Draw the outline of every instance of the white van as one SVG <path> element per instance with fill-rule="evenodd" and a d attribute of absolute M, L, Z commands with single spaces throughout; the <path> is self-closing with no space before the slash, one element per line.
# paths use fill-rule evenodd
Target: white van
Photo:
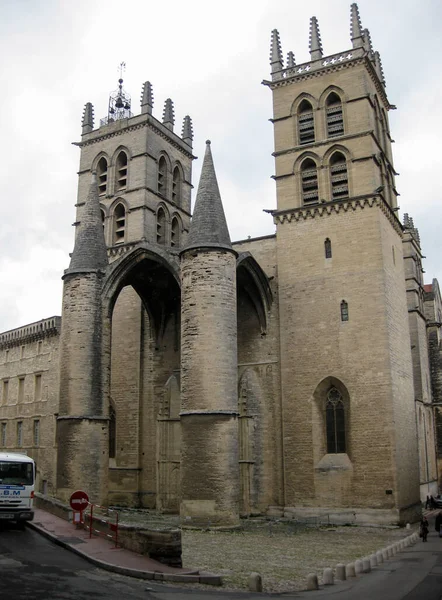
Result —
<path fill-rule="evenodd" d="M 19 453 L 0 453 L 0 520 L 6 520 L 13 521 L 23 525 L 25 521 L 33 520 L 34 515 L 33 506 L 35 477 L 36 475 L 36 468 L 34 460 L 25 454 L 20 454 Z"/>

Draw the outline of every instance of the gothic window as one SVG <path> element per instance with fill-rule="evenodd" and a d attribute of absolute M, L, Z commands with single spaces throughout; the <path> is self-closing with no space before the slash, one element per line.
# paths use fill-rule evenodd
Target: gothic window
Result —
<path fill-rule="evenodd" d="M 349 194 L 348 187 L 348 176 L 346 158 L 341 152 L 335 152 L 330 159 L 330 174 L 331 182 L 332 200 L 337 200 L 343 198 L 348 198 Z"/>
<path fill-rule="evenodd" d="M 342 300 L 341 303 L 340 307 L 341 315 L 341 321 L 349 321 L 349 316 L 348 303 L 344 300 Z"/>
<path fill-rule="evenodd" d="M 165 157 L 161 156 L 158 163 L 158 192 L 165 196 L 167 193 L 167 163 Z"/>
<path fill-rule="evenodd" d="M 317 203 L 319 198 L 317 166 L 315 162 L 312 159 L 308 158 L 302 162 L 301 169 L 302 198 L 304 204 Z"/>
<path fill-rule="evenodd" d="M 344 134 L 344 129 L 342 105 L 341 98 L 335 92 L 331 92 L 327 98 L 326 103 L 326 111 L 327 133 L 327 137 L 336 137 Z"/>
<path fill-rule="evenodd" d="M 345 427 L 345 414 L 343 400 L 341 393 L 336 388 L 332 387 L 327 393 L 326 406 L 326 426 L 327 448 L 327 453 L 346 453 Z"/>
<path fill-rule="evenodd" d="M 128 161 L 126 152 L 122 151 L 118 155 L 116 162 L 116 175 L 115 190 L 117 191 L 121 190 L 126 189 L 127 183 L 128 165 Z"/>
<path fill-rule="evenodd" d="M 171 245 L 172 247 L 176 247 L 180 246 L 180 222 L 178 218 L 173 216 L 171 224 Z"/>
<path fill-rule="evenodd" d="M 101 221 L 102 221 L 103 231 L 105 227 L 105 213 L 103 209 L 100 209 Z"/>
<path fill-rule="evenodd" d="M 313 107 L 307 100 L 303 100 L 299 106 L 298 111 L 298 125 L 299 145 L 311 144 L 315 141 L 314 120 L 313 111 Z"/>
<path fill-rule="evenodd" d="M 108 166 L 107 161 L 103 156 L 99 161 L 97 167 L 97 177 L 99 194 L 102 195 L 106 193 L 107 188 L 107 184 Z"/>
<path fill-rule="evenodd" d="M 116 458 L 116 414 L 114 409 L 111 405 L 109 408 L 109 458 Z"/>
<path fill-rule="evenodd" d="M 157 213 L 157 243 L 165 246 L 166 240 L 166 217 L 164 209 L 160 206 Z"/>
<path fill-rule="evenodd" d="M 332 258 L 332 249 L 331 242 L 329 238 L 326 238 L 326 240 L 324 242 L 325 258 L 327 259 Z"/>
<path fill-rule="evenodd" d="M 172 199 L 179 207 L 181 204 L 181 186 L 182 188 L 181 174 L 180 170 L 178 166 L 176 166 L 173 171 L 172 192 Z"/>
<path fill-rule="evenodd" d="M 126 211 L 125 207 L 122 203 L 118 203 L 114 209 L 113 222 L 114 227 L 113 244 L 117 244 L 124 243 L 125 239 L 126 223 Z"/>

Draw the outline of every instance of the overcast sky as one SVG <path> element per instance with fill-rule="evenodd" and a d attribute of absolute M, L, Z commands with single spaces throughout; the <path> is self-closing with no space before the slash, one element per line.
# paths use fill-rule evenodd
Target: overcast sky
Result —
<path fill-rule="evenodd" d="M 69 261 L 68 253 L 72 251 L 79 149 L 70 143 L 80 140 L 82 110 L 87 101 L 94 103 L 96 123 L 106 115 L 109 92 L 117 87 L 119 62 L 127 62 L 123 85 L 132 98 L 133 113 L 138 114 L 142 83 L 150 79 L 154 90 L 154 115 L 161 120 L 165 98 L 174 99 L 177 132 L 181 132 L 182 117 L 190 113 L 194 123 L 194 185 L 196 191 L 206 138 L 211 138 L 215 165 L 232 240 L 274 233 L 273 219 L 262 210 L 275 207 L 273 149 L 271 93 L 260 81 L 269 78 L 270 30 L 279 29 L 284 56 L 292 49 L 297 63 L 308 61 L 309 17 L 317 15 L 325 55 L 350 49 L 350 0 L 224 0 L 220 3 L 197 0 L 154 2 L 147 0 L 0 0 L 1 99 L 0 116 L 2 145 L 0 166 L 2 187 L 0 233 L 0 332 L 61 313 L 61 276 Z M 421 233 L 426 283 L 436 277 L 442 282 L 441 250 L 442 194 L 439 182 L 442 167 L 439 148 L 442 137 L 442 111 L 441 44 L 442 2 L 438 0 L 359 0 L 362 26 L 369 28 L 374 47 L 381 54 L 390 102 L 399 108 L 389 114 L 394 154 L 401 218 L 404 212 L 410 213 Z"/>

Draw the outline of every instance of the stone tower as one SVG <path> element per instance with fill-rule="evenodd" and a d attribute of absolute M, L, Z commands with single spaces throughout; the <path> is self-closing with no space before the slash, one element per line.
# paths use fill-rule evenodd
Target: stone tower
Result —
<path fill-rule="evenodd" d="M 89 193 L 83 208 L 82 220 L 79 227 L 69 267 L 64 273 L 62 325 L 62 333 L 60 343 L 60 377 L 59 410 L 57 421 L 58 460 L 57 465 L 57 494 L 66 501 L 75 489 L 87 490 L 92 502 L 107 503 L 107 472 L 108 419 L 107 408 L 103 403 L 102 321 L 100 297 L 103 279 L 108 262 L 99 207 L 97 177 L 93 172 Z"/>
<path fill-rule="evenodd" d="M 282 403 L 284 428 L 285 506 L 301 511 L 340 508 L 369 513 L 374 507 L 387 518 L 407 519 L 419 502 L 419 487 L 413 383 L 402 252 L 402 228 L 397 216 L 397 198 L 387 113 L 393 107 L 388 100 L 379 53 L 373 50 L 368 30 L 362 28 L 357 6 L 351 5 L 351 48 L 332 56 L 324 56 L 317 18 L 310 19 L 310 62 L 297 64 L 291 51 L 285 66 L 278 32 L 273 30 L 271 44 L 271 80 L 263 82 L 272 90 L 277 203 L 273 216 L 277 229 L 277 263 L 279 286 Z"/>
<path fill-rule="evenodd" d="M 181 502 L 180 512 L 182 524 L 200 524 L 201 518 L 212 526 L 236 526 L 239 522 L 238 496 L 239 492 L 238 440 L 236 273 L 236 253 L 232 247 L 219 192 L 209 141 L 206 149 L 189 237 L 181 255 L 182 308 L 181 321 Z"/>

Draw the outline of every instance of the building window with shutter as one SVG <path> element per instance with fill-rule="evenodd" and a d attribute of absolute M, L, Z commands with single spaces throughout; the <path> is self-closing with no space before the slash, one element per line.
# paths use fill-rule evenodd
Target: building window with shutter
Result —
<path fill-rule="evenodd" d="M 307 100 L 303 100 L 300 104 L 298 110 L 298 140 L 300 145 L 304 145 L 314 143 L 315 141 L 314 116 L 312 106 Z"/>
<path fill-rule="evenodd" d="M 301 176 L 302 198 L 304 204 L 310 204 L 317 203 L 319 198 L 317 164 L 310 158 L 306 158 L 301 165 Z"/>
<path fill-rule="evenodd" d="M 344 134 L 344 129 L 343 114 L 341 98 L 335 92 L 331 92 L 327 98 L 326 103 L 326 113 L 327 131 L 327 135 L 329 138 L 339 136 Z"/>

